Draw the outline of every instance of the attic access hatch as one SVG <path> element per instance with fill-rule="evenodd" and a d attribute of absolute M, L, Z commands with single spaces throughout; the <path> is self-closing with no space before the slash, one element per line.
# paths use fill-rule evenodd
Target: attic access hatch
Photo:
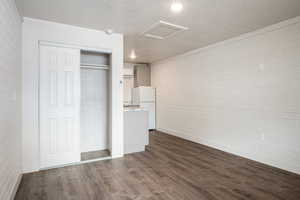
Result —
<path fill-rule="evenodd" d="M 162 40 L 172 36 L 178 33 L 183 31 L 188 30 L 188 28 L 183 26 L 177 25 L 163 21 L 159 21 L 153 25 L 146 31 L 142 34 L 144 36 L 149 38 L 158 39 Z"/>

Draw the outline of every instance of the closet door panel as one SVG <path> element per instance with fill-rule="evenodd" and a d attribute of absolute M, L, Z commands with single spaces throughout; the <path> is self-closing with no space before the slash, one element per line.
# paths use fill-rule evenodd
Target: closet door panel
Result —
<path fill-rule="evenodd" d="M 41 45 L 40 48 L 40 168 L 46 168 L 80 161 L 80 150 L 79 146 L 80 132 L 80 81 L 80 51 L 76 49 L 61 48 L 57 47 Z"/>

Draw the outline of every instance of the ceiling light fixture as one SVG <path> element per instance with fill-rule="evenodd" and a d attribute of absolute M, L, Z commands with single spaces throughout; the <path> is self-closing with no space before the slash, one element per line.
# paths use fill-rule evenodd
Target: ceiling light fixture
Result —
<path fill-rule="evenodd" d="M 181 12 L 183 8 L 183 5 L 180 0 L 173 0 L 173 1 L 171 5 L 171 10 L 176 13 Z"/>
<path fill-rule="evenodd" d="M 136 55 L 136 54 L 134 50 L 132 50 L 130 56 L 130 58 L 134 60 L 134 58 L 135 60 L 137 56 Z"/>
<path fill-rule="evenodd" d="M 109 29 L 105 30 L 105 32 L 108 36 L 109 35 L 113 34 L 113 30 L 112 29 Z"/>

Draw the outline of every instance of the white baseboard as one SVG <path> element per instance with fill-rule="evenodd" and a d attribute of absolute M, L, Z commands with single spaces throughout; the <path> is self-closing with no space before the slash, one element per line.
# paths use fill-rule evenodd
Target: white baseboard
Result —
<path fill-rule="evenodd" d="M 200 144 L 214 148 L 228 153 L 242 157 L 271 166 L 294 173 L 300 175 L 300 170 L 299 166 L 292 165 L 285 163 L 277 163 L 271 162 L 268 160 L 261 160 L 249 155 L 247 152 L 243 152 L 231 147 L 213 142 L 212 141 L 204 140 L 173 130 L 168 129 L 158 128 L 157 130 L 186 140 Z"/>
<path fill-rule="evenodd" d="M 20 174 L 18 177 L 13 189 L 11 195 L 10 200 L 14 200 L 15 197 L 17 192 L 22 179 L 23 174 Z"/>
<path fill-rule="evenodd" d="M 124 155 L 112 155 L 112 159 L 116 159 L 124 157 Z"/>
<path fill-rule="evenodd" d="M 159 131 L 164 132 L 171 135 L 187 140 L 193 142 L 208 146 L 219 150 L 231 153 L 237 155 L 242 154 L 244 153 L 235 150 L 227 146 L 218 144 L 217 143 L 206 140 L 199 140 L 198 138 L 194 137 L 191 136 L 186 134 L 180 133 L 176 131 L 168 129 L 158 129 Z"/>

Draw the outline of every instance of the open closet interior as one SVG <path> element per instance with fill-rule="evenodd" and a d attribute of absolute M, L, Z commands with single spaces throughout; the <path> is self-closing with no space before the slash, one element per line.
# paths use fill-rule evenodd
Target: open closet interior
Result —
<path fill-rule="evenodd" d="M 111 54 L 84 50 L 80 50 L 80 81 L 81 86 L 80 125 L 80 139 L 81 161 L 83 161 L 99 159 L 110 156 L 110 152 L 109 119 L 110 108 L 109 103 L 110 89 Z"/>

